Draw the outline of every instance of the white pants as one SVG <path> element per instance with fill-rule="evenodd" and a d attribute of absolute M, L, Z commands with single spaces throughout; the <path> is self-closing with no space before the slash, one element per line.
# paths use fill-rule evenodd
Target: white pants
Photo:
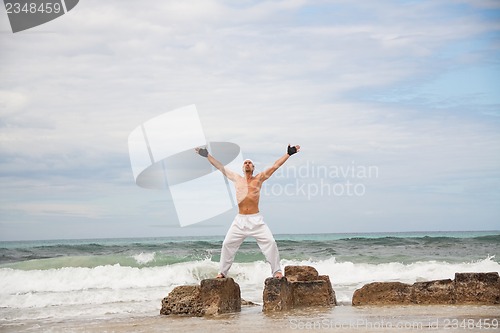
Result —
<path fill-rule="evenodd" d="M 234 260 L 235 255 L 241 244 L 249 235 L 256 239 L 257 243 L 265 257 L 266 261 L 270 263 L 273 276 L 277 272 L 281 272 L 280 259 L 277 244 L 269 228 L 264 222 L 261 213 L 247 215 L 239 214 L 236 216 L 227 233 L 222 245 L 220 264 L 220 273 L 226 276 Z"/>

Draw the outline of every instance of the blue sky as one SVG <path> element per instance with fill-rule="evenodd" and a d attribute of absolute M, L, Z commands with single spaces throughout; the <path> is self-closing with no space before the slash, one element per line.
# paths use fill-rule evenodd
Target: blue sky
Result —
<path fill-rule="evenodd" d="M 288 143 L 299 144 L 304 148 L 285 164 L 282 176 L 269 179 L 260 208 L 274 233 L 387 232 L 391 231 L 500 230 L 500 3 L 496 1 L 300 1 L 238 1 L 195 0 L 147 2 L 82 0 L 73 10 L 58 19 L 26 31 L 12 34 L 4 8 L 0 14 L 0 184 L 0 240 L 124 237 L 224 235 L 234 215 L 234 210 L 197 225 L 180 228 L 169 192 L 143 189 L 134 184 L 126 140 L 134 128 L 151 118 L 186 105 L 196 104 L 207 140 L 237 143 L 260 171 L 282 155 Z M 345 170 L 350 167 L 360 171 L 375 166 L 378 174 L 369 176 L 313 176 L 313 171 L 323 168 Z M 300 177 L 291 172 L 301 167 L 309 168 Z M 357 186 L 358 193 L 350 196 L 346 191 Z"/>

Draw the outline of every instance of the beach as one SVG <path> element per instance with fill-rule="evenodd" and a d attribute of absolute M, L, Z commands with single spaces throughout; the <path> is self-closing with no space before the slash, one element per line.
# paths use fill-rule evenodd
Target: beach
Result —
<path fill-rule="evenodd" d="M 499 259 L 500 232 L 431 233 L 288 235 L 276 235 L 283 265 L 309 265 L 315 267 L 320 274 L 329 275 L 336 294 L 338 306 L 330 308 L 308 308 L 270 314 L 262 313 L 262 294 L 265 280 L 270 274 L 269 268 L 255 242 L 250 240 L 243 243 L 229 274 L 240 286 L 242 299 L 258 304 L 254 306 L 242 306 L 242 312 L 202 318 L 159 315 L 162 299 L 177 285 L 197 284 L 203 279 L 214 277 L 217 272 L 222 237 L 174 238 L 156 238 L 6 242 L 0 243 L 0 279 L 2 286 L 0 293 L 0 332 L 178 332 L 188 330 L 194 332 L 300 331 L 371 332 L 422 331 L 444 332 L 457 331 L 499 331 L 500 307 L 479 305 L 441 306 L 351 306 L 353 292 L 367 283 L 378 281 L 398 281 L 406 283 L 451 278 L 458 272 L 500 272 Z"/>
<path fill-rule="evenodd" d="M 262 314 L 261 307 L 257 306 L 243 306 L 241 313 L 225 314 L 213 317 L 203 317 L 163 316 L 159 315 L 143 316 L 130 315 L 98 319 L 90 317 L 74 319 L 27 320 L 2 326 L 2 332 L 114 332 L 226 332 L 289 332 L 312 331 L 357 332 L 479 332 L 500 331 L 500 312 L 498 306 L 401 306 L 383 306 L 363 307 L 341 306 L 330 308 L 296 309 L 282 313 Z"/>

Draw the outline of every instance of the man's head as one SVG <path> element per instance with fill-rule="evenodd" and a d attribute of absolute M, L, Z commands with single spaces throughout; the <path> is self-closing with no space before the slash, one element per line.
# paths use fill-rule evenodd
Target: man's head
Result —
<path fill-rule="evenodd" d="M 253 174 L 253 172 L 255 168 L 253 161 L 250 159 L 245 159 L 243 163 L 243 164 L 242 168 L 245 173 L 249 172 Z"/>

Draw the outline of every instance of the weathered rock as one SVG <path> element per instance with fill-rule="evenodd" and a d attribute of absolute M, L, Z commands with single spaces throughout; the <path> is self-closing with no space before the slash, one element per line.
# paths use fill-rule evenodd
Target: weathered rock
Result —
<path fill-rule="evenodd" d="M 317 271 L 314 267 L 308 266 L 286 266 L 285 269 L 285 275 L 287 279 L 289 282 L 302 281 L 313 281 L 318 280 L 319 275 Z"/>
<path fill-rule="evenodd" d="M 268 312 L 283 311 L 298 307 L 315 306 L 329 306 L 336 305 L 336 298 L 330 280 L 328 276 L 319 276 L 317 271 L 313 267 L 307 266 L 287 266 L 285 269 L 285 278 L 281 279 L 271 278 L 266 279 L 263 297 L 263 311 Z"/>
<path fill-rule="evenodd" d="M 440 280 L 421 282 L 417 282 L 412 285 L 412 292 L 411 299 L 412 303 L 419 304 L 454 304 L 454 282 L 450 279 L 445 280 Z"/>
<path fill-rule="evenodd" d="M 455 299 L 457 304 L 500 304 L 500 278 L 498 272 L 492 272 L 488 273 L 455 273 Z"/>
<path fill-rule="evenodd" d="M 329 303 L 333 305 L 337 305 L 336 296 L 335 297 L 335 292 L 333 289 L 330 279 L 328 275 L 321 275 L 317 277 L 319 278 L 317 279 L 325 281 L 327 282 L 328 293 L 329 295 Z"/>
<path fill-rule="evenodd" d="M 205 315 L 211 315 L 232 312 L 237 312 L 241 311 L 241 295 L 239 285 L 231 278 L 220 278 L 218 279 L 206 279 L 201 281 L 201 298 L 205 312 Z"/>
<path fill-rule="evenodd" d="M 355 291 L 352 300 L 352 305 L 359 305 L 430 304 L 500 304 L 500 278 L 497 272 L 489 273 L 455 273 L 455 280 L 439 280 L 423 282 L 417 282 L 412 285 L 395 282 L 376 282 L 368 284 Z"/>
<path fill-rule="evenodd" d="M 265 285 L 263 295 L 263 312 L 271 312 L 287 310 L 291 309 L 293 306 L 293 293 L 291 288 L 291 284 L 284 278 L 280 279 L 276 278 L 267 278 L 265 281 Z"/>
<path fill-rule="evenodd" d="M 176 314 L 181 314 L 195 316 L 201 316 L 204 314 L 202 301 L 201 300 L 201 290 L 200 286 L 196 285 L 187 285 L 175 287 L 169 294 L 169 295 L 162 300 L 162 307 L 159 313 L 165 315 Z"/>
<path fill-rule="evenodd" d="M 241 297 L 239 285 L 230 278 L 225 278 L 221 279 L 210 279 L 202 280 L 200 285 L 193 285 L 179 286 L 173 289 L 162 301 L 162 307 L 159 314 L 168 315 L 173 314 L 195 316 L 214 315 L 231 312 L 239 312 L 241 309 Z"/>
<path fill-rule="evenodd" d="M 334 300 L 331 293 L 331 284 L 324 280 L 318 280 L 314 281 L 300 281 L 292 282 L 293 298 L 293 303 L 294 307 L 309 306 L 318 306 L 331 305 L 336 304 Z"/>
<path fill-rule="evenodd" d="M 368 304 L 372 305 L 387 304 L 411 304 L 411 297 L 412 289 L 410 285 L 399 282 L 374 282 L 363 286 L 362 288 L 355 291 L 352 300 L 352 305 L 364 305 Z"/>

